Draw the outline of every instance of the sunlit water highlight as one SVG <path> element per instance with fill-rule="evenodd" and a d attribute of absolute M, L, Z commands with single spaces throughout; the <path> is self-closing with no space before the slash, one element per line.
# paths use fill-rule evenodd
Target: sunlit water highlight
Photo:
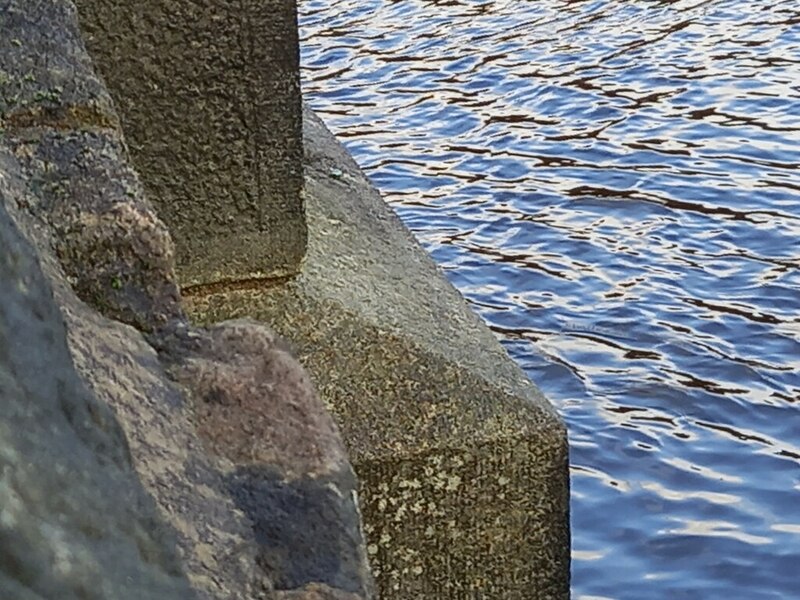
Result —
<path fill-rule="evenodd" d="M 800 91 L 800 1 L 533 1 L 300 0 L 305 93 L 412 230 L 568 422 L 572 452 L 573 598 L 681 599 L 800 599 Z"/>

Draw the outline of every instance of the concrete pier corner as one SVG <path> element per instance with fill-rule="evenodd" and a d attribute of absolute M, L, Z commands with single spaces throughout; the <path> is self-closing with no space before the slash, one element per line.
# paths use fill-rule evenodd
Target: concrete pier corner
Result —
<path fill-rule="evenodd" d="M 529 381 L 386 204 L 343 147 L 310 109 L 304 111 L 306 217 L 309 231 L 308 252 L 302 271 L 289 282 L 221 286 L 185 292 L 186 307 L 202 323 L 246 315 L 262 320 L 291 341 L 339 425 L 361 484 L 361 503 L 369 554 L 382 599 L 513 599 L 568 598 L 569 590 L 568 448 L 565 428 L 552 406 Z"/>

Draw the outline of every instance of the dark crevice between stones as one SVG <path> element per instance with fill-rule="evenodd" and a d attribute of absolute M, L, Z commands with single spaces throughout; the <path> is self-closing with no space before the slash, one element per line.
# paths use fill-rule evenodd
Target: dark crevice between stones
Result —
<path fill-rule="evenodd" d="M 229 280 L 206 284 L 200 284 L 183 287 L 181 289 L 182 296 L 186 298 L 193 297 L 203 297 L 208 295 L 236 291 L 262 289 L 278 287 L 287 284 L 297 277 L 295 275 L 286 275 L 288 276 L 261 278 L 253 278 L 237 280 Z"/>

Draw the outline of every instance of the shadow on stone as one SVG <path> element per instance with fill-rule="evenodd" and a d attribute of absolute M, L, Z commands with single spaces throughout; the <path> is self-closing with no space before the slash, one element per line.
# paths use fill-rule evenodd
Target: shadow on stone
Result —
<path fill-rule="evenodd" d="M 357 594 L 366 593 L 363 585 L 362 558 L 357 551 L 359 540 L 353 533 L 358 531 L 360 517 L 352 497 L 347 491 L 354 488 L 355 478 L 351 472 L 329 475 L 314 479 L 306 477 L 287 481 L 279 471 L 257 467 L 239 468 L 226 479 L 237 506 L 252 520 L 258 546 L 257 562 L 273 580 L 276 590 L 291 590 L 312 583 L 322 583 L 341 590 Z"/>

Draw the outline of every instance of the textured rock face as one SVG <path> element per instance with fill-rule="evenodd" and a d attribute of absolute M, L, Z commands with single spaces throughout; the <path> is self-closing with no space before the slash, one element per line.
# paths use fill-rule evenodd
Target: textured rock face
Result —
<path fill-rule="evenodd" d="M 56 253 L 77 294 L 88 303 L 96 305 L 107 315 L 145 331 L 150 331 L 181 315 L 178 287 L 174 276 L 172 243 L 167 230 L 144 199 L 138 177 L 126 163 L 124 149 L 114 130 L 84 132 L 47 131 L 33 139 L 23 139 L 14 143 L 15 151 L 39 188 L 37 211 L 51 225 Z"/>
<path fill-rule="evenodd" d="M 317 584 L 313 584 L 302 588 L 304 589 L 285 592 L 280 592 L 276 594 L 276 600 L 359 600 L 360 596 L 334 589 L 324 585 Z"/>
<path fill-rule="evenodd" d="M 31 247 L 19 234 L 3 205 L 21 198 L 13 189 L 14 165 L 7 152 L 0 150 L 0 367 L 0 569 L 0 597 L 7 599 L 71 598 L 93 599 L 188 598 L 192 596 L 175 551 L 173 538 L 157 517 L 155 505 L 140 486 L 132 467 L 124 435 L 110 410 L 89 392 L 76 373 L 67 347 L 65 325 Z"/>
<path fill-rule="evenodd" d="M 137 175 L 130 167 L 114 108 L 83 47 L 72 3 L 59 0 L 0 0 L 0 417 L 0 599 L 170 599 L 175 598 L 353 600 L 370 598 L 372 589 L 355 495 L 356 483 L 337 430 L 298 363 L 268 329 L 254 322 L 225 323 L 206 330 L 189 326 L 181 309 L 170 236 L 145 197 Z"/>
<path fill-rule="evenodd" d="M 174 378 L 191 390 L 195 403 L 195 420 L 200 437 L 213 454 L 229 460 L 236 467 L 225 476 L 228 489 L 238 508 L 251 520 L 257 543 L 257 562 L 279 589 L 294 589 L 317 581 L 355 594 L 370 594 L 369 579 L 355 494 L 356 481 L 336 426 L 314 392 L 309 377 L 277 336 L 253 321 L 239 320 L 211 327 L 208 332 L 184 331 L 168 340 L 170 355 L 176 358 L 170 370 Z"/>
<path fill-rule="evenodd" d="M 37 193 L 30 198 L 29 211 L 44 218 L 52 226 L 54 248 L 79 297 L 102 308 L 108 315 L 146 330 L 180 314 L 174 271 L 172 242 L 166 229 L 143 196 L 138 178 L 128 165 L 118 127 L 118 119 L 107 91 L 94 73 L 80 37 L 74 8 L 70 2 L 49 0 L 0 0 L 2 32 L 0 39 L 0 121 L 4 139 L 13 149 Z"/>

